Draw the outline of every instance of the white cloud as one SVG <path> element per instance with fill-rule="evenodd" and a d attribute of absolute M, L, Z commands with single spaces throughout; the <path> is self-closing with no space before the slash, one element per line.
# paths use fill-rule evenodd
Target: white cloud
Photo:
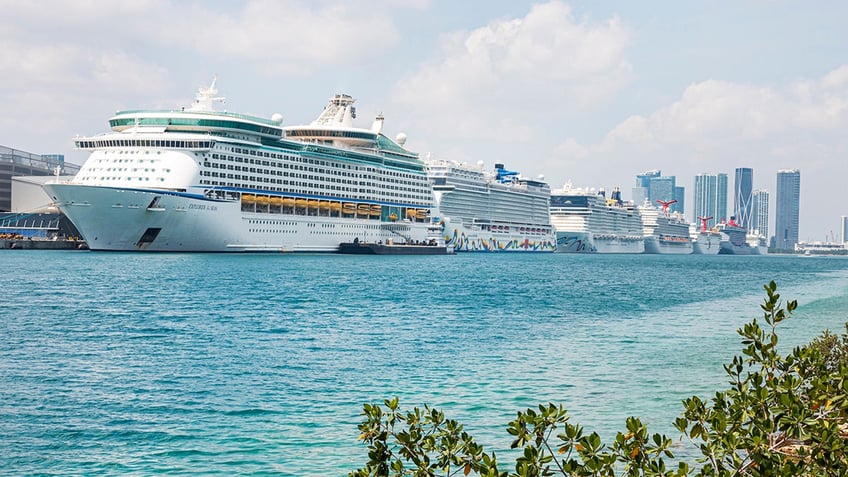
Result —
<path fill-rule="evenodd" d="M 419 68 L 415 73 L 399 81 L 395 89 L 394 98 L 417 117 L 417 128 L 455 137 L 473 135 L 484 138 L 516 139 L 510 132 L 527 124 L 548 118 L 555 122 L 557 115 L 608 99 L 630 79 L 631 67 L 624 54 L 629 41 L 626 29 L 616 17 L 600 24 L 575 19 L 569 7 L 557 1 L 533 6 L 524 18 L 499 20 L 469 32 L 458 32 L 443 38 L 440 56 Z"/>
<path fill-rule="evenodd" d="M 339 3 L 322 5 L 294 1 L 254 0 L 246 3 L 240 12 L 212 11 L 203 2 L 189 7 L 176 6 L 189 23 L 188 30 L 166 23 L 158 32 L 158 41 L 164 41 L 190 48 L 208 57 L 247 60 L 268 71 L 305 73 L 320 67 L 348 65 L 380 53 L 397 41 L 399 34 L 390 17 L 377 9 L 361 8 L 354 4 Z"/>

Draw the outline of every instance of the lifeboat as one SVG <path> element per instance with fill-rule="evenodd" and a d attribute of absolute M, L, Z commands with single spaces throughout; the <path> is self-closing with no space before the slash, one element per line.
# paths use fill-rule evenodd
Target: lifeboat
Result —
<path fill-rule="evenodd" d="M 301 208 L 306 208 L 308 205 L 308 201 L 305 199 L 296 199 L 295 202 L 296 207 Z"/>
<path fill-rule="evenodd" d="M 425 209 L 418 209 L 416 215 L 417 218 L 420 219 L 426 219 L 428 214 L 428 211 Z"/>
<path fill-rule="evenodd" d="M 338 211 L 341 210 L 342 206 L 341 203 L 337 202 L 330 202 L 329 204 L 329 208 L 334 211 Z"/>
<path fill-rule="evenodd" d="M 397 214 L 393 213 L 392 212 L 389 216 L 390 221 L 396 221 L 398 217 Z"/>
<path fill-rule="evenodd" d="M 319 208 L 323 210 L 327 210 L 330 209 L 330 202 L 325 200 L 323 200 L 319 202 Z"/>
<path fill-rule="evenodd" d="M 278 206 L 282 205 L 283 201 L 282 197 L 276 196 L 274 196 L 270 198 L 270 203 L 273 205 Z"/>
<path fill-rule="evenodd" d="M 308 208 L 313 209 L 317 209 L 319 206 L 319 201 L 316 199 L 309 199 L 308 202 Z"/>
<path fill-rule="evenodd" d="M 355 204 L 349 203 L 344 203 L 342 207 L 342 209 L 343 213 L 348 214 L 354 214 L 356 210 L 355 208 Z"/>
<path fill-rule="evenodd" d="M 249 194 L 242 194 L 241 198 L 243 202 L 248 203 L 254 203 L 256 199 L 255 195 Z"/>
<path fill-rule="evenodd" d="M 271 199 L 267 196 L 263 195 L 259 195 L 255 197 L 255 202 L 258 204 L 265 205 L 269 204 L 270 200 Z"/>
<path fill-rule="evenodd" d="M 370 206 L 367 204 L 359 204 L 357 208 L 357 213 L 360 215 L 369 215 L 370 213 Z"/>
<path fill-rule="evenodd" d="M 416 215 L 416 210 L 414 209 L 407 209 L 406 213 L 407 217 L 412 218 L 414 218 Z"/>
<path fill-rule="evenodd" d="M 370 208 L 370 215 L 373 216 L 380 216 L 382 210 L 380 205 L 372 205 Z"/>
<path fill-rule="evenodd" d="M 282 205 L 286 207 L 294 207 L 295 205 L 295 199 L 293 198 L 287 197 L 282 199 Z"/>

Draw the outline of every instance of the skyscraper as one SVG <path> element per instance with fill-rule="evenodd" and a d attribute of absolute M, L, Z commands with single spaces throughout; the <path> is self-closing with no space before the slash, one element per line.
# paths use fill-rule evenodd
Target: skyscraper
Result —
<path fill-rule="evenodd" d="M 658 200 L 669 201 L 676 199 L 676 176 L 661 176 L 650 178 L 648 189 L 648 197 L 653 206 L 658 206 Z M 682 212 L 682 202 L 669 205 L 669 212 Z"/>
<path fill-rule="evenodd" d="M 751 209 L 751 224 L 748 228 L 751 232 L 767 238 L 769 237 L 769 191 L 757 189 L 752 192 Z"/>
<path fill-rule="evenodd" d="M 841 240 L 843 244 L 848 244 L 848 216 L 841 216 Z"/>
<path fill-rule="evenodd" d="M 794 246 L 798 242 L 799 234 L 800 185 L 800 173 L 798 169 L 789 169 L 787 170 L 779 170 L 777 174 L 776 201 L 775 228 L 775 248 L 779 251 L 790 252 L 794 251 Z"/>
<path fill-rule="evenodd" d="M 753 169 L 749 168 L 738 168 L 735 170 L 734 193 L 734 204 L 733 213 L 737 222 L 750 231 L 753 228 L 751 210 L 752 191 L 753 179 Z"/>
<path fill-rule="evenodd" d="M 727 175 L 723 173 L 713 174 L 702 173 L 695 176 L 695 182 L 693 212 L 693 222 L 697 223 L 698 217 L 713 217 L 712 224 L 717 224 L 727 219 Z"/>
<path fill-rule="evenodd" d="M 682 186 L 674 186 L 674 198 L 677 202 L 674 204 L 675 208 L 674 209 L 682 214 L 685 213 L 685 188 Z"/>
<path fill-rule="evenodd" d="M 651 171 L 647 171 L 636 176 L 636 187 L 633 188 L 632 195 L 634 203 L 640 205 L 647 200 L 652 203 L 653 201 L 650 196 L 649 190 L 650 186 L 650 182 L 652 178 L 657 178 L 661 176 L 661 170 L 653 170 Z"/>

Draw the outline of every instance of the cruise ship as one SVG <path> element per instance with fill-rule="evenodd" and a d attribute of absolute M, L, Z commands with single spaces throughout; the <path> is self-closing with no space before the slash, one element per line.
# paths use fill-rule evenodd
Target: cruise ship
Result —
<path fill-rule="evenodd" d="M 553 252 L 555 248 L 555 236 L 551 227 L 549 213 L 550 187 L 541 177 L 537 180 L 521 177 L 517 172 L 506 170 L 502 164 L 495 164 L 494 170 L 485 170 L 482 163 L 474 165 L 438 159 L 429 159 L 425 161 L 432 184 L 445 243 L 458 252 Z"/>
<path fill-rule="evenodd" d="M 753 245 L 749 237 L 749 233 L 743 226 L 736 222 L 735 216 L 731 216 L 729 221 L 720 223 L 717 227 L 719 231 L 727 235 L 728 240 L 722 242 L 722 246 L 719 252 L 720 254 L 741 255 L 758 255 L 767 253 L 767 247 L 762 239 L 762 246 L 758 235 L 753 241 Z"/>
<path fill-rule="evenodd" d="M 638 210 L 632 203 L 622 201 L 619 188 L 615 188 L 608 199 L 603 189 L 596 193 L 592 190 L 582 189 L 572 189 L 571 184 L 566 184 L 563 189 L 552 193 L 551 200 L 551 222 L 556 232 L 557 252 L 570 253 L 644 253 L 644 246 L 642 221 Z"/>
<path fill-rule="evenodd" d="M 690 224 L 690 236 L 692 240 L 693 250 L 693 254 L 715 255 L 719 253 L 722 242 L 727 240 L 727 236 L 716 229 L 708 227 L 708 221 L 714 217 L 697 217 L 701 222 L 700 229 L 694 224 Z"/>
<path fill-rule="evenodd" d="M 332 97 L 318 118 L 309 125 L 284 127 L 279 113 L 268 119 L 216 110 L 215 104 L 220 102 L 214 80 L 209 88 L 200 88 L 192 106 L 171 110 L 121 110 L 109 120 L 111 132 L 96 136 L 75 138 L 76 147 L 92 152 L 73 180 L 44 184 L 45 191 L 81 232 L 91 250 L 217 252 L 336 252 L 340 243 L 354 241 L 416 243 L 425 241 L 435 202 L 423 160 L 403 147 L 406 137 L 400 133 L 394 141 L 382 133 L 383 117 L 378 115 L 370 129 L 352 126 L 356 114 L 353 97 L 341 93 Z"/>
<path fill-rule="evenodd" d="M 663 206 L 660 210 L 647 202 L 638 208 L 642 218 L 644 234 L 645 253 L 654 254 L 693 254 L 693 247 L 688 224 L 679 212 L 670 213 L 667 206 L 677 201 L 657 201 Z"/>

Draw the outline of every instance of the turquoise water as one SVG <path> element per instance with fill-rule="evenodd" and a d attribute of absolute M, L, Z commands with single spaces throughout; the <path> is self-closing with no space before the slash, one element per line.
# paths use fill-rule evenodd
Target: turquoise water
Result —
<path fill-rule="evenodd" d="M 736 329 L 760 313 L 764 283 L 775 278 L 784 297 L 800 300 L 799 312 L 779 329 L 785 349 L 808 341 L 826 328 L 841 333 L 848 318 L 848 259 L 808 257 L 499 255 L 401 256 L 140 254 L 30 251 L 0 252 L 0 301 L 0 461 L 8 474 L 203 474 L 345 475 L 367 461 L 366 448 L 357 440 L 362 404 L 397 396 L 406 407 L 431 404 L 464 423 L 467 430 L 505 463 L 510 438 L 504 429 L 518 410 L 548 401 L 564 404 L 576 421 L 610 439 L 629 415 L 640 415 L 654 430 L 679 439 L 670 423 L 683 411 L 679 401 L 694 394 L 709 397 L 726 383 L 721 366 L 740 350 Z"/>

